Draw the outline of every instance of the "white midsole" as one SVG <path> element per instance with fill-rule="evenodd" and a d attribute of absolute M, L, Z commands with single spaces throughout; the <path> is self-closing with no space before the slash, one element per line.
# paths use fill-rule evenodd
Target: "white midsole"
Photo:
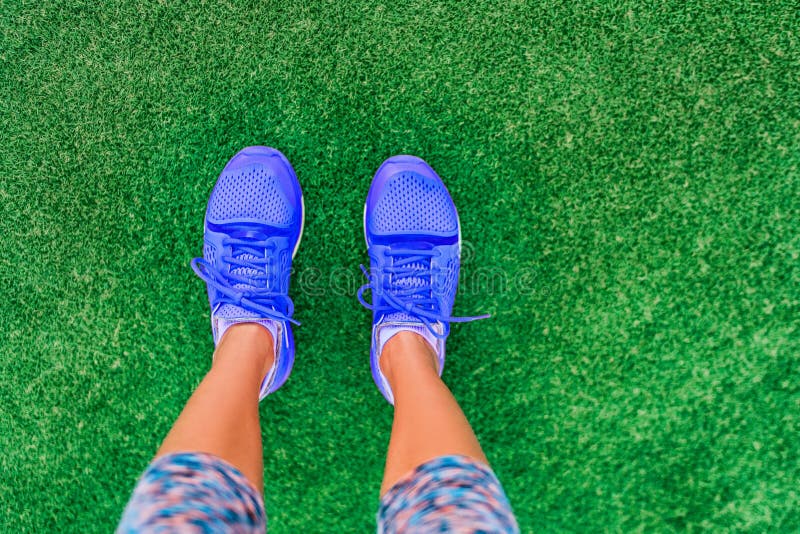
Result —
<path fill-rule="evenodd" d="M 299 235 L 295 246 L 292 255 L 292 259 L 294 259 L 299 247 L 302 237 L 304 229 L 305 218 L 304 197 L 301 192 L 301 226 Z"/>

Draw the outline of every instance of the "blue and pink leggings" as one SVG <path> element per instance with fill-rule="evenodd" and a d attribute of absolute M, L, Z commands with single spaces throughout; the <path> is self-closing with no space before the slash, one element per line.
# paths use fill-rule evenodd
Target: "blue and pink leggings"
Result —
<path fill-rule="evenodd" d="M 141 477 L 126 508 L 117 532 L 232 532 L 239 533 L 264 532 L 266 528 L 266 515 L 261 494 L 236 468 L 216 456 L 200 453 L 177 453 L 155 459 Z M 487 465 L 463 456 L 444 456 L 426 462 L 396 484 L 382 497 L 377 518 L 379 533 L 412 532 L 451 532 L 518 533 L 519 529 L 506 496 L 497 478 Z"/>

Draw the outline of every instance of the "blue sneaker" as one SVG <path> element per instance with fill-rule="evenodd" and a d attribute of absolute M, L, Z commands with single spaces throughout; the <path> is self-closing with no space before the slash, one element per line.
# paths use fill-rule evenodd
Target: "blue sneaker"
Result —
<path fill-rule="evenodd" d="M 365 205 L 364 226 L 370 261 L 370 273 L 362 267 L 370 282 L 358 290 L 359 302 L 373 312 L 373 330 L 371 348 L 371 369 L 375 384 L 390 404 L 394 403 L 392 391 L 380 368 L 379 359 L 383 346 L 390 337 L 401 330 L 411 330 L 421 335 L 432 345 L 438 356 L 438 371 L 441 376 L 445 359 L 445 341 L 450 331 L 450 322 L 464 322 L 489 317 L 452 317 L 451 312 L 457 288 L 460 263 L 461 235 L 457 211 L 445 185 L 431 167 L 418 157 L 403 155 L 390 158 L 381 165 L 372 182 Z M 372 303 L 367 303 L 364 298 L 365 289 L 372 289 Z"/>
<path fill-rule="evenodd" d="M 294 362 L 295 349 L 291 325 L 300 323 L 292 319 L 293 304 L 288 295 L 291 265 L 302 235 L 304 216 L 302 191 L 292 166 L 281 152 L 270 147 L 256 146 L 242 149 L 225 166 L 210 196 L 205 217 L 203 258 L 195 258 L 191 264 L 196 274 L 206 282 L 211 311 L 211 319 L 214 342 L 218 344 L 227 328 L 237 323 L 254 322 L 261 324 L 272 333 L 276 352 L 274 365 L 261 384 L 259 400 L 280 388 L 289 376 Z"/>

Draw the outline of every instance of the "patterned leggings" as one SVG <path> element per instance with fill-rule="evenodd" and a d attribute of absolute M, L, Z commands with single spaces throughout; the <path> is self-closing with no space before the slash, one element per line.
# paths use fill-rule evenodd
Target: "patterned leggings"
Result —
<path fill-rule="evenodd" d="M 146 470 L 135 489 L 116 532 L 225 532 L 246 533 L 266 531 L 266 516 L 262 496 L 236 468 L 216 456 L 200 453 L 178 453 L 157 458 Z M 444 456 L 426 462 L 393 486 L 382 498 L 377 518 L 379 533 L 419 532 L 500 533 L 518 533 L 519 529 L 501 485 L 488 466 L 463 456 Z"/>

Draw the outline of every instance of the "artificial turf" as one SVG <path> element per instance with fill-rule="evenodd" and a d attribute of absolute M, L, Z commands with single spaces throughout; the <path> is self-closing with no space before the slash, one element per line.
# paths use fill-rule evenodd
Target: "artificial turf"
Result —
<path fill-rule="evenodd" d="M 0 1 L 0 319 L 0 531 L 111 531 L 139 474 L 209 365 L 212 347 L 204 287 L 187 266 L 201 252 L 204 205 L 218 172 L 238 149 L 255 143 L 276 146 L 290 158 L 304 187 L 307 215 L 304 239 L 295 263 L 297 364 L 287 385 L 262 405 L 267 508 L 272 532 L 366 532 L 372 530 L 392 412 L 369 379 L 370 316 L 354 298 L 366 257 L 361 225 L 362 204 L 374 169 L 389 155 L 409 152 L 426 158 L 445 180 L 459 209 L 466 246 L 457 314 L 492 313 L 493 319 L 453 328 L 445 377 L 466 411 L 511 500 L 523 531 L 799 531 L 800 523 L 800 64 L 797 5 L 793 2 L 508 1 L 374 3 L 370 1 L 199 2 L 71 1 Z"/>

